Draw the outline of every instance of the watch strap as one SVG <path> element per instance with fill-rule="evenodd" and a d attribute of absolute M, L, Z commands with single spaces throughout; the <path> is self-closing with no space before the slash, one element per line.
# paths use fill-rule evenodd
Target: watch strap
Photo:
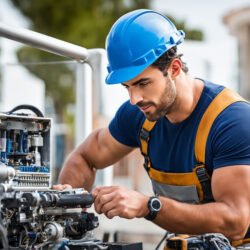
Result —
<path fill-rule="evenodd" d="M 150 221 L 154 220 L 156 218 L 157 212 L 158 211 L 150 211 L 144 218 Z"/>
<path fill-rule="evenodd" d="M 149 211 L 149 212 L 144 218 L 151 221 L 155 219 L 159 210 L 158 211 L 154 210 L 151 206 L 151 202 L 154 198 L 155 199 L 159 200 L 160 206 L 161 208 L 161 203 L 158 197 L 159 196 L 154 196 L 150 197 L 148 202 L 147 204 Z"/>

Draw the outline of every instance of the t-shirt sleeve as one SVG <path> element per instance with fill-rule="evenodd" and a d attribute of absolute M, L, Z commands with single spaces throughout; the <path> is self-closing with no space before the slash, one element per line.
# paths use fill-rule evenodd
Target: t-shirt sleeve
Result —
<path fill-rule="evenodd" d="M 138 147 L 139 145 L 138 135 L 140 130 L 140 127 L 142 123 L 143 116 L 141 112 L 139 111 L 137 107 L 132 105 L 127 101 L 119 108 L 114 117 L 111 121 L 109 125 L 109 130 L 111 134 L 115 139 L 121 143 L 131 147 Z"/>
<path fill-rule="evenodd" d="M 231 105 L 227 108 L 218 116 L 213 125 L 211 129 L 210 144 L 210 149 L 212 153 L 212 164 L 214 167 L 214 169 L 226 166 L 237 165 L 250 165 L 250 105 L 246 103 L 242 102 L 238 102 Z"/>

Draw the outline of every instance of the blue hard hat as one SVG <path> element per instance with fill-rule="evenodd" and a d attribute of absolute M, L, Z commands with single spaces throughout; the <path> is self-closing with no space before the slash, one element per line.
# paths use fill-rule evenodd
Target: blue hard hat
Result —
<path fill-rule="evenodd" d="M 161 56 L 161 55 L 172 47 L 178 45 L 184 40 L 185 34 L 182 30 L 177 30 L 173 23 L 166 17 L 154 11 L 145 9 L 140 9 L 128 13 L 119 18 L 112 27 L 106 39 L 106 47 L 109 64 L 107 68 L 109 73 L 106 79 L 106 84 L 112 84 L 124 82 L 132 79 L 137 76 Z"/>

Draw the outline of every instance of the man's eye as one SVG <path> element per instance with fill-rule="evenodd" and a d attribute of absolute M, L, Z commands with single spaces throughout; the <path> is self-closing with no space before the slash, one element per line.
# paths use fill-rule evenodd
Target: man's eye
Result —
<path fill-rule="evenodd" d="M 150 83 L 148 82 L 143 82 L 139 84 L 140 87 L 144 87 Z"/>

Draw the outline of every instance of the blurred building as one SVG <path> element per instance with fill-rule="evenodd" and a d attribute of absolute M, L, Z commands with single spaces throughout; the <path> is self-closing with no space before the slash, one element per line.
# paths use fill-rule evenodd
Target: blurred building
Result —
<path fill-rule="evenodd" d="M 225 15 L 223 19 L 224 23 L 228 25 L 231 33 L 237 37 L 238 41 L 238 45 L 239 67 L 239 91 L 242 96 L 249 100 L 250 100 L 250 7 L 247 7 L 236 10 L 234 10 Z"/>

